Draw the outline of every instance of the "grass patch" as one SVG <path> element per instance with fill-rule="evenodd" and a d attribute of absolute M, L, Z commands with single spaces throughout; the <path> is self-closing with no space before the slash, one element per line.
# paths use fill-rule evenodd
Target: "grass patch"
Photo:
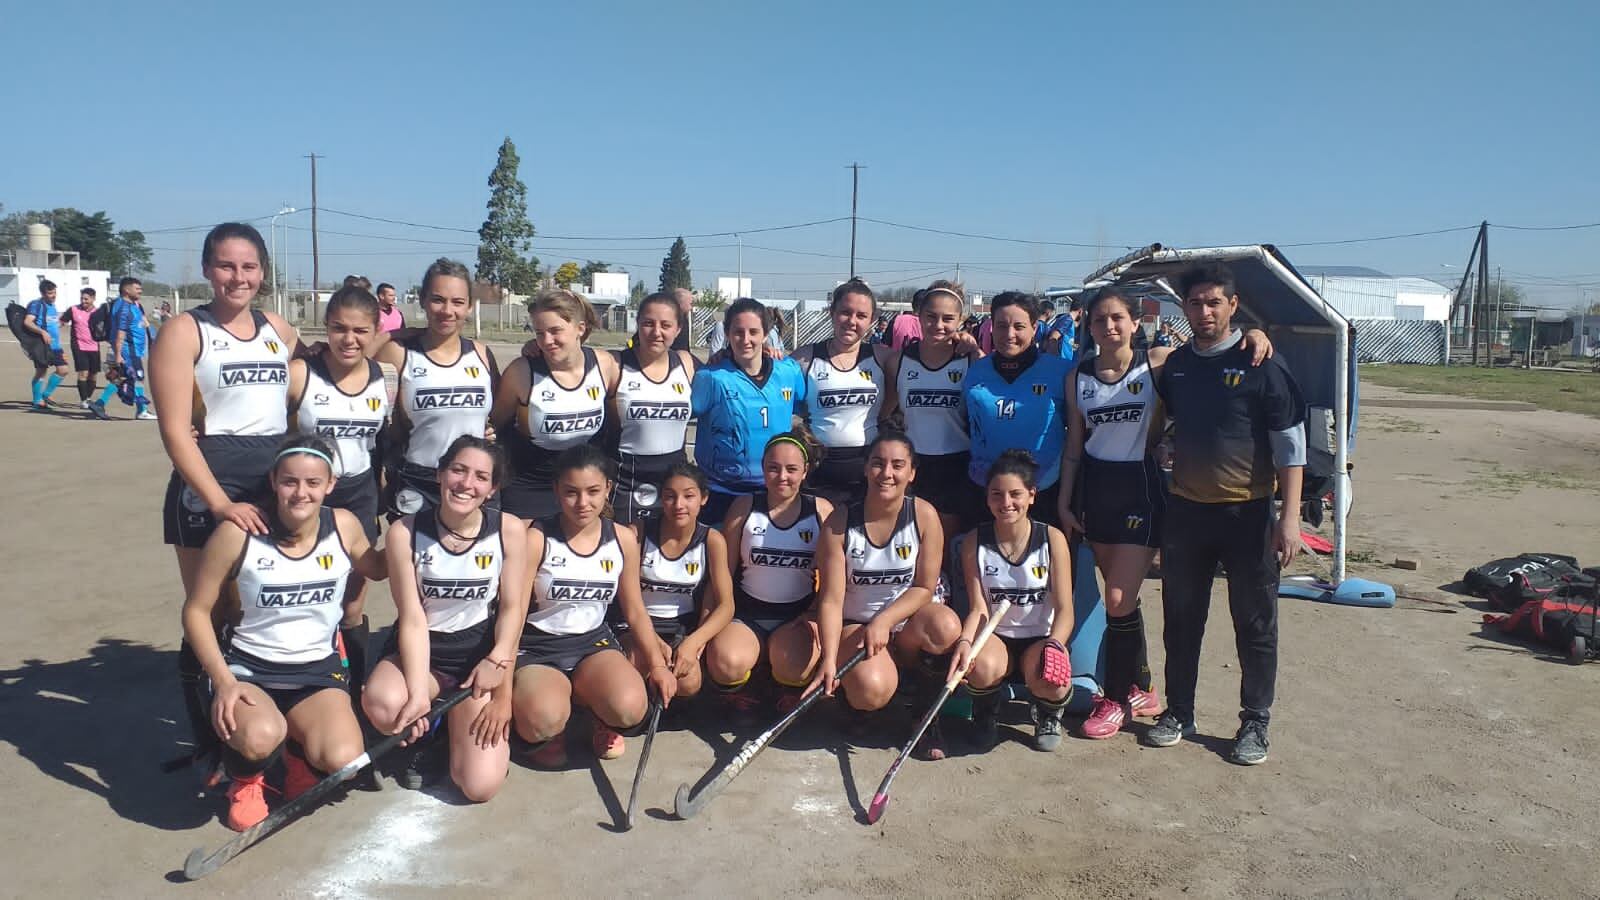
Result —
<path fill-rule="evenodd" d="M 1514 496 L 1527 488 L 1545 488 L 1554 490 L 1590 493 L 1600 493 L 1600 484 L 1575 472 L 1554 470 L 1542 470 L 1536 471 L 1509 469 L 1495 463 L 1476 463 L 1471 486 L 1479 489 L 1485 494 L 1500 497 Z"/>
<path fill-rule="evenodd" d="M 1361 380 L 1409 391 L 1455 395 L 1484 400 L 1511 400 L 1528 402 L 1545 409 L 1577 413 L 1600 418 L 1600 375 L 1516 369 L 1497 369 L 1411 365 L 1364 365 L 1360 367 Z"/>
<path fill-rule="evenodd" d="M 1372 431 L 1388 433 L 1423 433 L 1427 431 L 1438 434 L 1437 430 L 1425 429 L 1422 423 L 1410 419 L 1380 415 L 1370 413 L 1362 417 L 1360 427 L 1364 431 Z"/>

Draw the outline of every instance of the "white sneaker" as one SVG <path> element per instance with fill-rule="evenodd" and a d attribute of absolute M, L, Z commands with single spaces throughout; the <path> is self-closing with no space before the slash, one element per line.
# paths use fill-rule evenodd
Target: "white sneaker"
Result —
<path fill-rule="evenodd" d="M 155 420 L 159 417 L 148 409 L 144 409 L 138 413 L 135 417 L 138 420 Z"/>
<path fill-rule="evenodd" d="M 90 409 L 90 400 L 82 400 L 80 403 L 80 407 L 86 410 Z"/>

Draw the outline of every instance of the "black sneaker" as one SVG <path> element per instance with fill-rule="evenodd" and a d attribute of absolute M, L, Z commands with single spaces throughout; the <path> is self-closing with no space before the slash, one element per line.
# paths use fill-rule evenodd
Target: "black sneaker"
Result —
<path fill-rule="evenodd" d="M 1269 747 L 1267 722 L 1256 719 L 1244 721 L 1236 734 L 1233 746 L 1228 757 L 1230 762 L 1239 765 L 1254 766 L 1267 760 Z"/>
<path fill-rule="evenodd" d="M 407 790 L 421 790 L 440 771 L 444 753 L 448 750 L 446 742 L 430 732 L 418 743 L 400 749 L 402 756 L 395 778 L 399 786 Z"/>
<path fill-rule="evenodd" d="M 1051 705 L 1035 701 L 1031 705 L 1032 717 L 1035 725 L 1034 738 L 1034 748 L 1043 752 L 1054 752 L 1062 742 L 1062 725 L 1061 721 L 1064 705 Z"/>
<path fill-rule="evenodd" d="M 1000 704 L 998 696 L 985 695 L 973 697 L 972 709 L 972 740 L 977 749 L 986 752 L 997 746 L 999 738 L 998 721 Z"/>
<path fill-rule="evenodd" d="M 1167 747 L 1175 745 L 1195 732 L 1195 723 L 1185 722 L 1172 712 L 1163 712 L 1156 722 L 1144 735 L 1144 744 L 1154 747 Z"/>

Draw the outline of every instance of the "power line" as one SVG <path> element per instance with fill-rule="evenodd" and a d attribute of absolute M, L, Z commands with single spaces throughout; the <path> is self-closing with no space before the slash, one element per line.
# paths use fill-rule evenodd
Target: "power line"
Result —
<path fill-rule="evenodd" d="M 671 241 L 681 237 L 687 240 L 693 238 L 732 237 L 741 234 L 752 234 L 801 229 L 847 221 L 849 217 L 836 217 L 827 219 L 798 223 L 693 234 L 654 235 L 609 237 L 599 236 L 536 235 L 535 240 L 555 241 Z M 419 228 L 477 234 L 478 229 L 472 229 L 419 223 L 323 208 L 323 212 L 368 220 Z"/>
<path fill-rule="evenodd" d="M 1370 237 L 1286 243 L 1273 243 L 1276 247 L 1285 248 L 1342 245 L 1373 242 L 1378 242 L 1467 231 L 1479 229 L 1480 225 L 1468 225 L 1432 230 Z"/>
<path fill-rule="evenodd" d="M 963 232 L 898 223 L 864 216 L 860 220 L 891 227 L 950 236 L 1023 244 L 1072 247 L 1083 249 L 1098 249 L 1106 245 L 1016 238 Z M 1124 249 L 1135 249 L 1130 245 L 1124 245 Z"/>
<path fill-rule="evenodd" d="M 1600 222 L 1580 224 L 1563 225 L 1534 226 L 1497 224 L 1490 222 L 1490 228 L 1504 228 L 1509 230 L 1528 231 L 1562 231 L 1600 228 Z"/>

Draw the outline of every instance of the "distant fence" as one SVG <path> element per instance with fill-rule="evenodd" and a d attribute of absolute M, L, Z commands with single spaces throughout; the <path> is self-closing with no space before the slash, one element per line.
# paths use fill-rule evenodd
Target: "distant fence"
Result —
<path fill-rule="evenodd" d="M 1358 362 L 1408 363 L 1432 365 L 1444 365 L 1446 360 L 1445 322 L 1436 321 L 1378 319 L 1357 319 L 1352 323 L 1356 331 Z"/>
<path fill-rule="evenodd" d="M 791 310 L 772 309 L 773 314 L 786 348 L 791 352 L 801 346 L 827 339 L 832 333 L 831 317 L 827 309 Z M 711 332 L 722 327 L 723 311 L 697 307 L 692 310 L 690 343 L 693 348 L 701 348 L 707 345 Z"/>

